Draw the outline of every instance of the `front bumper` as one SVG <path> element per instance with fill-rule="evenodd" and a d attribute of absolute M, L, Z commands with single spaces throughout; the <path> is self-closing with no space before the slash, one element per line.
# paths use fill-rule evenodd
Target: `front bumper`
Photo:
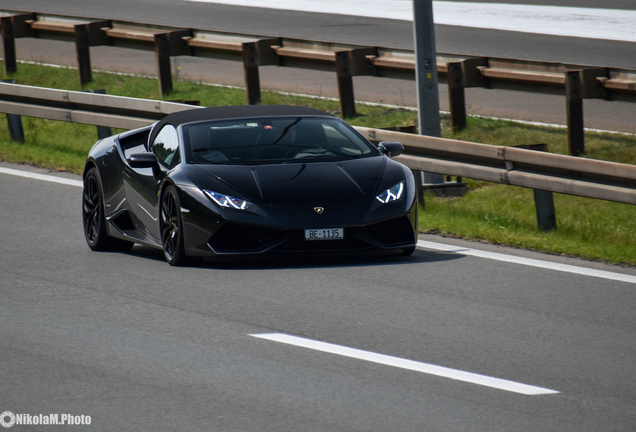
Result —
<path fill-rule="evenodd" d="M 267 252 L 286 252 L 291 253 L 314 252 L 333 252 L 398 249 L 415 245 L 416 232 L 410 218 L 407 215 L 363 226 L 344 227 L 344 240 L 328 240 L 308 241 L 304 239 L 304 229 L 279 229 L 245 225 L 234 223 L 227 223 L 212 236 L 206 244 L 214 254 L 257 254 Z"/>

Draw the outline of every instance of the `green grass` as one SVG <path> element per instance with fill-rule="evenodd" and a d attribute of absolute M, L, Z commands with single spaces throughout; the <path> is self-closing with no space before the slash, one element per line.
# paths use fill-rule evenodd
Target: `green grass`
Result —
<path fill-rule="evenodd" d="M 467 129 L 454 135 L 448 129 L 444 133 L 444 137 L 467 141 L 497 145 L 513 145 L 546 143 L 550 153 L 569 154 L 568 145 L 567 130 L 563 128 L 522 124 L 517 122 L 469 117 Z M 587 132 L 585 138 L 586 158 L 596 159 L 631 164 L 636 164 L 636 136 L 627 134 Z"/>
<path fill-rule="evenodd" d="M 533 191 L 528 189 L 473 180 L 467 180 L 470 193 L 460 199 L 427 195 L 425 211 L 420 214 L 420 231 L 456 236 L 471 240 L 482 240 L 550 253 L 573 256 L 636 267 L 636 206 L 558 194 L 554 194 L 558 230 L 546 233 L 538 229 Z M 454 135 L 447 130 L 446 137 L 467 141 L 498 145 L 513 145 L 546 143 L 551 153 L 568 154 L 567 130 L 560 128 L 527 125 L 508 121 L 477 118 L 468 118 L 468 129 Z M 636 164 L 636 136 L 624 134 L 586 132 L 586 158 L 632 164 Z"/>
<path fill-rule="evenodd" d="M 463 198 L 446 198 L 427 195 L 425 208 L 420 214 L 420 227 L 422 231 L 510 245 L 545 252 L 575 256 L 636 267 L 636 206 L 555 194 L 557 230 L 549 233 L 540 232 L 537 226 L 532 190 L 467 179 L 471 191 Z M 7 124 L 3 114 L 0 118 L 0 160 L 37 165 L 54 169 L 81 173 L 88 152 L 97 139 L 96 127 L 23 117 L 26 141 L 23 145 L 10 141 Z M 568 154 L 566 129 L 518 124 L 514 122 L 470 117 L 467 129 L 455 135 L 451 131 L 448 117 L 442 116 L 443 137 L 495 145 L 511 145 L 547 143 L 550 152 Z M 632 164 L 636 164 L 636 136 L 602 133 L 586 133 L 586 157 Z M 163 100 L 199 100 L 203 106 L 238 105 L 246 103 L 245 91 L 175 80 L 174 91 Z M 108 94 L 160 100 L 157 79 L 102 73 L 93 73 L 94 81 L 83 89 L 106 89 Z M 20 64 L 18 73 L 11 77 L 20 84 L 80 91 L 76 70 Z M 347 120 L 354 125 L 372 127 L 410 126 L 416 122 L 416 111 L 363 105 L 357 104 L 358 117 Z M 311 106 L 339 116 L 339 103 L 334 101 L 263 92 L 263 103 Z"/>
<path fill-rule="evenodd" d="M 56 170 L 69 171 L 81 174 L 88 152 L 97 139 L 97 132 L 94 126 L 81 125 L 72 123 L 65 123 L 39 119 L 23 117 L 22 121 L 26 137 L 25 144 L 19 144 L 10 140 L 7 122 L 0 120 L 0 160 L 36 165 Z"/>
<path fill-rule="evenodd" d="M 592 260 L 600 260 L 615 264 L 636 265 L 636 206 L 558 194 L 554 194 L 558 230 L 546 233 L 538 229 L 532 190 L 517 187 L 495 184 L 489 184 L 473 190 L 462 198 L 442 198 L 427 194 L 425 208 L 420 214 L 420 231 L 491 242 L 556 254 L 582 257 Z"/>

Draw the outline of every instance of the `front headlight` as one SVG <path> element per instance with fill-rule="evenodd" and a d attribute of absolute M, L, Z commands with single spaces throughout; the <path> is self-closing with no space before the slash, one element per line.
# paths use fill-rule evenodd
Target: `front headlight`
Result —
<path fill-rule="evenodd" d="M 399 200 L 404 195 L 405 182 L 403 181 L 399 183 L 388 189 L 381 194 L 375 197 L 382 203 L 385 204 L 394 201 Z"/>
<path fill-rule="evenodd" d="M 223 208 L 228 208 L 240 210 L 245 210 L 249 208 L 252 204 L 251 202 L 222 194 L 207 190 L 202 191 L 218 205 Z"/>

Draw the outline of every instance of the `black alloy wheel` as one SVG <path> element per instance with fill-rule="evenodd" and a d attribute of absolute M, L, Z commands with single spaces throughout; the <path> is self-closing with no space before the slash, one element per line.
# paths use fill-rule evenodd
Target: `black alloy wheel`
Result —
<path fill-rule="evenodd" d="M 128 250 L 132 247 L 134 243 L 118 239 L 108 236 L 106 229 L 106 224 L 103 201 L 101 193 L 101 185 L 97 169 L 93 167 L 89 170 L 84 178 L 84 185 L 82 203 L 82 210 L 84 233 L 87 243 L 92 250 L 97 251 L 119 250 L 122 251 Z"/>
<path fill-rule="evenodd" d="M 187 260 L 184 250 L 182 223 L 179 198 L 175 187 L 171 185 L 167 187 L 162 197 L 160 217 L 161 217 L 161 239 L 165 257 L 169 264 L 173 266 L 179 266 L 185 264 Z"/>

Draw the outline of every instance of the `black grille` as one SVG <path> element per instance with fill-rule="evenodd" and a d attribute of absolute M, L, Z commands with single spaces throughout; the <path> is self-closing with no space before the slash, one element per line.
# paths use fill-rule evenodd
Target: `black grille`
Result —
<path fill-rule="evenodd" d="M 258 252 L 265 249 L 279 241 L 288 235 L 284 230 L 280 230 L 232 223 L 227 223 L 216 232 L 212 237 L 209 243 L 215 251 L 223 253 L 250 252 Z"/>

